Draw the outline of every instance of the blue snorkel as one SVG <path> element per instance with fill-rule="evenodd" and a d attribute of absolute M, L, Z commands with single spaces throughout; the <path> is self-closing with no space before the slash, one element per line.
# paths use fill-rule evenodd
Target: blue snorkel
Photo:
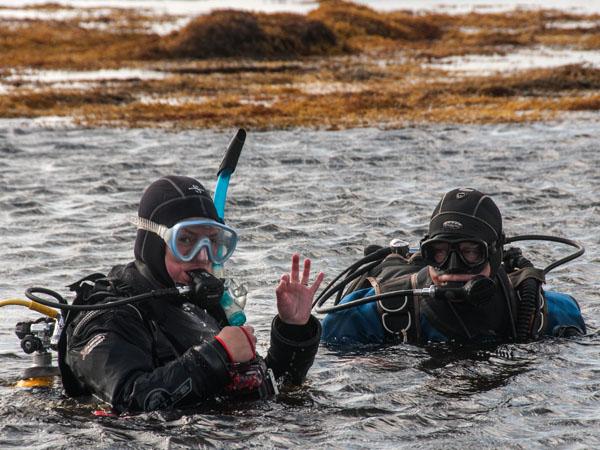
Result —
<path fill-rule="evenodd" d="M 246 131 L 240 128 L 229 144 L 218 171 L 217 178 L 213 201 L 219 218 L 224 222 L 224 216 L 227 192 L 231 176 L 235 170 L 242 149 L 246 138 Z M 246 321 L 246 317 L 242 308 L 235 301 L 231 295 L 229 287 L 226 282 L 225 290 L 220 302 L 221 305 L 224 310 L 230 325 L 235 326 L 242 326 Z M 213 264 L 213 273 L 218 277 L 223 278 L 223 264 Z"/>

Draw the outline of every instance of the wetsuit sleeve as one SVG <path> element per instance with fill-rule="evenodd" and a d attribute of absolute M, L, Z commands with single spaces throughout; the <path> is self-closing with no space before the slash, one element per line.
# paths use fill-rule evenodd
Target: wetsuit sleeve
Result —
<path fill-rule="evenodd" d="M 547 306 L 548 312 L 547 316 L 548 324 L 546 328 L 546 333 L 551 336 L 569 336 L 584 335 L 586 332 L 586 327 L 578 304 L 572 296 L 562 293 L 551 291 L 545 291 L 544 295 Z"/>
<path fill-rule="evenodd" d="M 377 310 L 377 306 L 376 302 L 372 302 L 363 305 L 332 313 L 327 314 L 323 321 L 323 334 L 322 341 L 328 344 L 347 346 L 366 344 L 380 344 L 384 342 L 385 335 L 382 323 Z M 345 303 L 374 294 L 374 288 L 366 288 L 351 293 L 342 299 L 340 303 Z"/>
<path fill-rule="evenodd" d="M 309 322 L 303 326 L 285 324 L 277 315 L 272 322 L 270 347 L 266 359 L 267 366 L 272 369 L 276 378 L 282 378 L 284 382 L 298 385 L 303 382 L 309 369 L 312 365 L 318 349 L 321 333 L 321 324 L 314 316 L 310 316 Z"/>
<path fill-rule="evenodd" d="M 77 379 L 93 393 L 110 404 L 118 412 L 128 411 L 135 412 L 161 409 L 174 405 L 179 407 L 197 404 L 219 392 L 230 379 L 227 369 L 227 357 L 223 348 L 215 341 L 190 348 L 184 354 L 165 365 L 159 367 L 155 364 L 152 335 L 135 308 L 126 307 L 116 310 L 110 310 L 102 313 L 94 312 L 95 316 L 85 322 L 87 316 L 82 319 L 72 332 L 67 345 L 66 362 Z"/>

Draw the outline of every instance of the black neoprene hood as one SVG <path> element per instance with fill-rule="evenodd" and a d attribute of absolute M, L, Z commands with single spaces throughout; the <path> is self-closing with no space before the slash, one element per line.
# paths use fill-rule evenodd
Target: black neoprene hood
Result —
<path fill-rule="evenodd" d="M 174 225 L 182 220 L 194 217 L 208 218 L 220 222 L 213 202 L 208 192 L 200 182 L 194 178 L 179 176 L 166 176 L 155 181 L 146 189 L 140 201 L 138 212 L 138 216 L 169 227 Z M 164 261 L 166 248 L 165 242 L 155 233 L 138 229 L 135 243 L 134 252 L 136 259 L 145 263 L 157 281 L 166 286 L 170 286 L 174 284 L 167 272 Z"/>
<path fill-rule="evenodd" d="M 443 235 L 449 237 L 456 235 L 458 237 L 471 237 L 481 239 L 489 244 L 498 243 L 502 240 L 502 217 L 498 208 L 492 199 L 487 195 L 477 190 L 468 188 L 457 188 L 445 194 L 434 210 L 430 220 L 428 237 L 432 238 Z"/>

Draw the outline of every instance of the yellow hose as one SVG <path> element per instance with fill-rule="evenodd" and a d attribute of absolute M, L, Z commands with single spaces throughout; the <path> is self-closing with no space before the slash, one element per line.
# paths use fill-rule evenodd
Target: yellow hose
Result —
<path fill-rule="evenodd" d="M 53 386 L 54 382 L 53 377 L 37 377 L 35 378 L 29 378 L 24 380 L 20 380 L 16 383 L 16 387 L 29 388 L 49 388 Z"/>
<path fill-rule="evenodd" d="M 19 299 L 10 299 L 0 300 L 0 307 L 14 305 L 27 307 L 32 310 L 36 311 L 49 317 L 55 319 L 57 319 L 59 315 L 58 311 L 52 308 L 38 303 L 31 300 Z"/>

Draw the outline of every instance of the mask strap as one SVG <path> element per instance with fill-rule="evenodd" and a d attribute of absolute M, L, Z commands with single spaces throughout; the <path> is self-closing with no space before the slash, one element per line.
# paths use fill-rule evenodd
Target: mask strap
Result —
<path fill-rule="evenodd" d="M 154 222 L 148 219 L 144 218 L 137 216 L 139 217 L 134 217 L 130 219 L 130 223 L 134 225 L 139 229 L 152 232 L 158 235 L 164 240 L 169 229 L 165 226 Z"/>

